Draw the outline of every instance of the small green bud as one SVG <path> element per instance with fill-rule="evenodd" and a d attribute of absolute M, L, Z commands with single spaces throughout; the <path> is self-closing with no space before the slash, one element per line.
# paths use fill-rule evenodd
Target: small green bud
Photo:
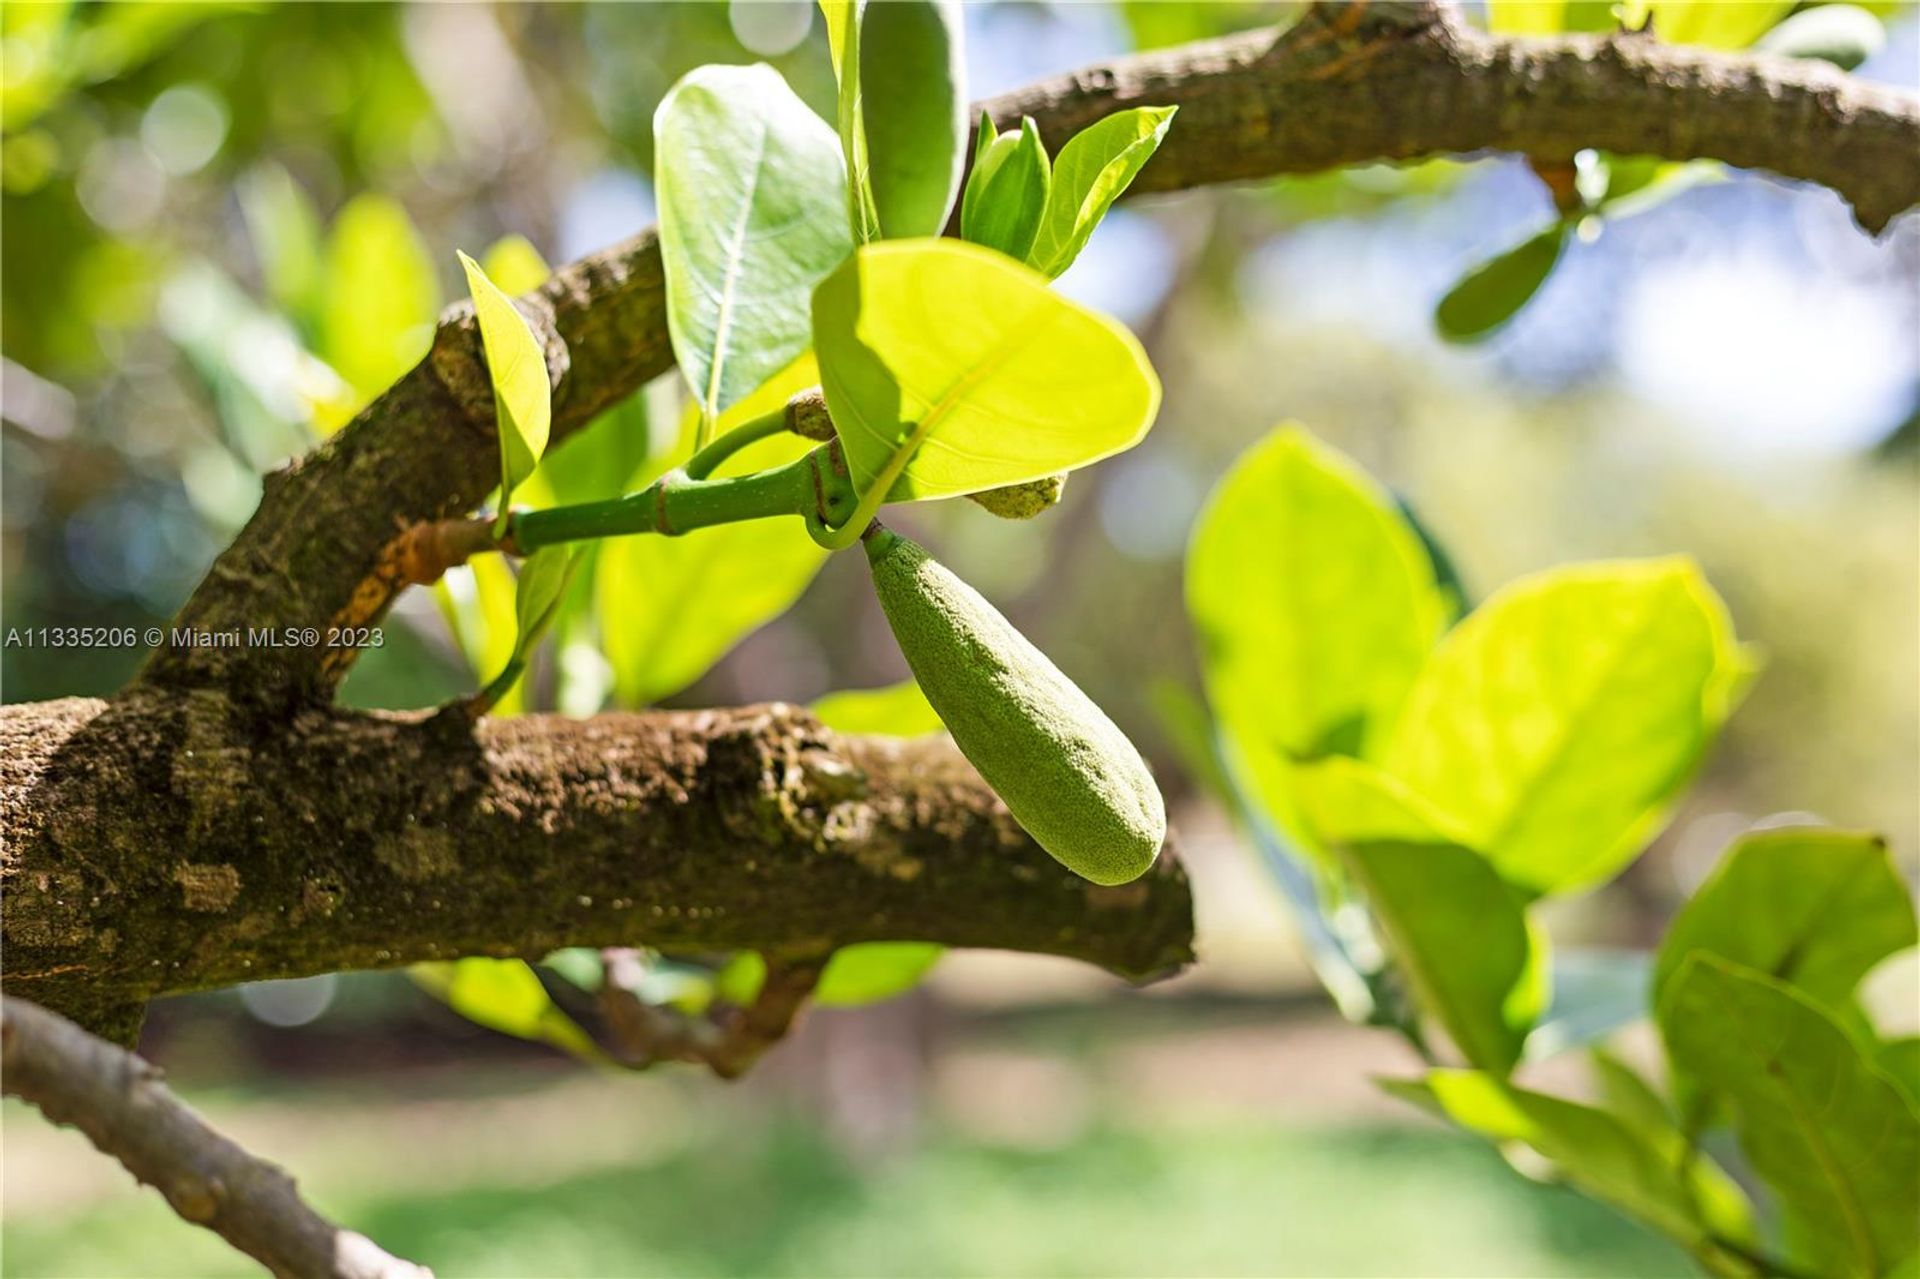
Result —
<path fill-rule="evenodd" d="M 1063 495 L 1067 474 L 1060 473 L 1025 482 L 968 494 L 969 499 L 999 518 L 1017 520 L 1033 519 L 1058 503 Z"/>
<path fill-rule="evenodd" d="M 865 542 L 876 593 L 915 678 L 961 750 L 1034 840 L 1064 866 L 1097 884 L 1112 885 L 1132 881 L 1150 869 L 1167 834 L 1163 799 L 1146 765 L 1129 740 L 1093 702 L 979 594 L 910 540 L 878 527 Z"/>

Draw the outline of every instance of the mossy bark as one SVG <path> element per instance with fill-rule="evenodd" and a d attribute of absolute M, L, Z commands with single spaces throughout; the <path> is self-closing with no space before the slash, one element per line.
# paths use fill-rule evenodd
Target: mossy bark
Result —
<path fill-rule="evenodd" d="M 1101 889 L 1071 875 L 1038 849 L 944 738 L 911 741 L 837 736 L 794 707 L 471 721 L 461 715 L 376 715 L 312 708 L 274 724 L 216 692 L 146 689 L 110 702 L 75 699 L 0 709 L 0 901 L 9 991 L 125 1040 L 129 1010 L 153 996 L 243 982 L 467 955 L 538 956 L 563 945 L 646 945 L 806 954 L 861 940 L 910 939 L 1069 956 L 1139 979 L 1172 970 L 1191 957 L 1191 903 L 1184 873 L 1169 859 L 1137 884 Z"/>

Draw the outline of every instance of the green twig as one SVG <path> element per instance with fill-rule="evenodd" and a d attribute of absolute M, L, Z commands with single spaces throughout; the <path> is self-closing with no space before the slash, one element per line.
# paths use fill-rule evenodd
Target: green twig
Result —
<path fill-rule="evenodd" d="M 684 466 L 685 474 L 692 479 L 705 480 L 724 461 L 743 448 L 786 430 L 788 417 L 786 405 L 782 405 L 779 409 L 755 418 L 729 431 L 695 454 Z"/>

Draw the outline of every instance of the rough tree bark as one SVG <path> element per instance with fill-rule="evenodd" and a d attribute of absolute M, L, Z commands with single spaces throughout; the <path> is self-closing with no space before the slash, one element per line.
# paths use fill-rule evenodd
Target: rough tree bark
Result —
<path fill-rule="evenodd" d="M 567 941 L 787 947 L 888 935 L 1075 955 L 1136 976 L 1179 961 L 1191 940 L 1184 879 L 1170 866 L 1136 888 L 1104 892 L 1066 881 L 947 748 L 836 738 L 787 709 L 482 724 L 327 709 L 350 652 L 180 643 L 157 650 L 137 684 L 111 703 L 65 702 L 0 710 L 0 883 L 10 983 L 122 1038 L 148 996 L 226 982 L 473 953 L 530 953 Z M 1110 110 L 1141 102 L 1179 104 L 1177 124 L 1135 189 L 1157 191 L 1377 160 L 1499 149 L 1560 161 L 1583 147 L 1722 161 L 1831 185 L 1873 230 L 1920 199 L 1920 103 L 1817 65 L 1672 48 L 1638 37 L 1509 40 L 1476 33 L 1440 4 L 1314 7 L 1294 26 L 1119 60 L 981 104 L 1002 122 L 1032 113 L 1051 142 Z M 381 551 L 401 525 L 469 510 L 494 484 L 493 412 L 470 311 L 458 306 L 443 321 L 429 357 L 323 447 L 269 478 L 259 509 L 175 619 L 186 631 L 323 628 L 378 620 L 401 586 L 377 572 Z M 658 250 L 651 233 L 565 268 L 525 303 L 545 338 L 555 393 L 556 442 L 670 366 Z"/>

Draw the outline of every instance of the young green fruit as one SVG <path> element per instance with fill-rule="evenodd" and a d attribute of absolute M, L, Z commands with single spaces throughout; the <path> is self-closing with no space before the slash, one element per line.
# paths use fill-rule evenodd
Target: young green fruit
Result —
<path fill-rule="evenodd" d="M 1133 880 L 1150 869 L 1166 836 L 1163 799 L 1142 758 L 1112 721 L 986 600 L 911 540 L 881 529 L 865 541 L 876 593 L 917 682 L 963 752 L 1025 829 L 1054 859 L 1092 882 L 1110 886 Z"/>

